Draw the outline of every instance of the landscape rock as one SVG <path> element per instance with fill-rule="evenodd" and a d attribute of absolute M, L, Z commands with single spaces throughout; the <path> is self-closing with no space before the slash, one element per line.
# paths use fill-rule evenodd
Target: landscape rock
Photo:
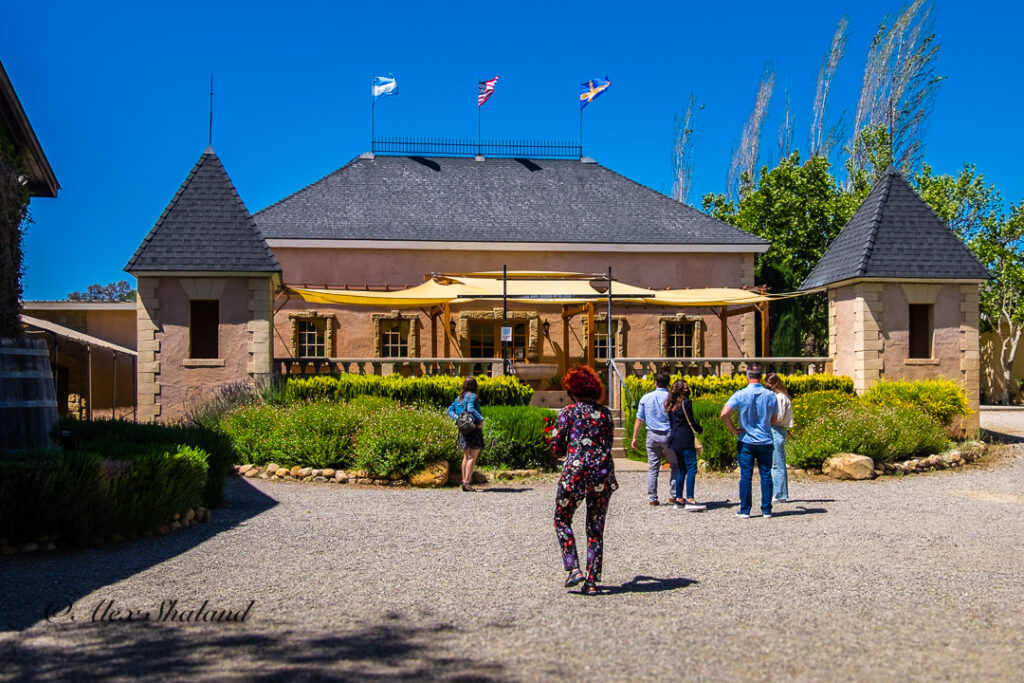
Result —
<path fill-rule="evenodd" d="M 169 526 L 169 530 L 174 531 L 180 529 L 182 525 L 181 524 L 178 520 L 175 520 L 171 522 Z"/>
<path fill-rule="evenodd" d="M 252 470 L 253 466 L 252 464 L 246 464 L 238 467 L 238 473 L 243 475 Z"/>
<path fill-rule="evenodd" d="M 326 468 L 321 471 L 321 476 L 329 479 L 335 476 L 336 472 L 333 468 Z"/>
<path fill-rule="evenodd" d="M 844 480 L 861 480 L 872 479 L 876 476 L 873 460 L 869 457 L 851 453 L 840 453 L 832 456 L 825 461 L 822 468 L 823 473 L 835 479 Z"/>
<path fill-rule="evenodd" d="M 445 460 L 438 460 L 438 461 L 428 464 L 424 470 L 409 477 L 409 484 L 415 487 L 438 487 L 443 486 L 447 483 L 450 472 L 450 468 L 449 463 Z"/>
<path fill-rule="evenodd" d="M 302 478 L 311 476 L 312 468 L 306 467 L 307 468 L 302 468 L 298 471 L 297 475 Z"/>
<path fill-rule="evenodd" d="M 266 473 L 269 475 L 274 475 L 280 467 L 275 463 L 269 463 L 266 468 Z"/>
<path fill-rule="evenodd" d="M 253 478 L 257 477 L 260 473 L 258 469 L 250 469 L 243 475 L 247 478 Z"/>
<path fill-rule="evenodd" d="M 194 509 L 188 509 L 185 513 L 183 518 L 187 521 L 195 520 L 196 514 Z"/>
<path fill-rule="evenodd" d="M 314 476 L 316 477 L 312 477 L 312 481 L 315 482 L 325 482 L 329 481 L 325 477 L 321 476 Z"/>
<path fill-rule="evenodd" d="M 480 471 L 473 471 L 472 482 L 474 484 L 483 484 L 490 483 L 491 480 L 487 473 Z"/>
<path fill-rule="evenodd" d="M 334 475 L 334 480 L 340 483 L 348 483 L 349 478 L 343 470 L 337 470 Z"/>
<path fill-rule="evenodd" d="M 298 466 L 293 466 L 289 472 L 290 477 L 295 477 L 299 476 L 299 474 L 302 468 Z"/>
<path fill-rule="evenodd" d="M 18 549 L 24 553 L 37 551 L 38 545 L 34 542 L 27 542 L 20 545 Z"/>

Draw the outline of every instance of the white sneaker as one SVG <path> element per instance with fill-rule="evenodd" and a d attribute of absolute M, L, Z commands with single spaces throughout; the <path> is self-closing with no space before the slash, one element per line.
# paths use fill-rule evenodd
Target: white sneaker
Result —
<path fill-rule="evenodd" d="M 741 519 L 750 519 L 750 515 L 746 513 L 736 512 L 736 516 Z"/>
<path fill-rule="evenodd" d="M 776 503 L 787 503 L 789 502 L 788 498 L 776 498 L 778 499 L 773 499 L 773 504 Z"/>
<path fill-rule="evenodd" d="M 707 510 L 707 506 L 703 504 L 695 503 L 690 503 L 688 502 L 684 504 L 684 509 L 688 511 L 694 511 L 698 512 Z"/>
<path fill-rule="evenodd" d="M 772 514 L 770 513 L 763 513 L 762 516 L 765 519 L 770 519 L 772 516 Z"/>

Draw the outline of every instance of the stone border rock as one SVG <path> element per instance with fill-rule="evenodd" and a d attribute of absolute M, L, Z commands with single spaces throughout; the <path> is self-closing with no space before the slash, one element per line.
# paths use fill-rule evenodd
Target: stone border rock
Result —
<path fill-rule="evenodd" d="M 93 538 L 87 545 L 93 546 L 108 543 L 116 543 L 128 540 L 134 540 L 140 537 L 151 537 L 155 535 L 162 535 L 199 523 L 205 523 L 210 521 L 211 513 L 206 507 L 198 506 L 187 510 L 183 513 L 176 513 L 170 521 L 155 528 L 138 534 L 133 533 L 125 535 L 117 533 L 102 537 L 98 536 Z M 63 543 L 59 532 L 52 535 L 43 535 L 35 541 L 24 542 L 19 545 L 9 544 L 6 538 L 0 538 L 0 554 L 5 555 L 35 552 L 39 550 L 52 551 L 56 550 L 60 547 L 71 546 L 71 543 Z"/>
<path fill-rule="evenodd" d="M 982 457 L 988 449 L 988 444 L 980 441 L 965 442 L 963 448 L 955 449 L 939 454 L 892 463 L 876 463 L 873 468 L 874 474 L 872 478 L 889 475 L 902 475 L 911 474 L 962 467 Z M 828 474 L 821 468 L 811 468 L 807 469 L 791 468 L 790 473 L 819 475 Z M 834 476 L 832 478 L 843 478 Z"/>
<path fill-rule="evenodd" d="M 315 483 L 350 484 L 368 486 L 411 487 L 436 487 L 461 484 L 459 472 L 451 471 L 446 461 L 438 461 L 427 466 L 424 470 L 409 477 L 397 475 L 381 477 L 365 471 L 328 468 L 319 469 L 295 466 L 288 468 L 272 463 L 262 467 L 250 464 L 234 466 L 235 473 L 244 478 L 280 481 L 297 481 Z M 473 484 L 484 484 L 502 480 L 508 481 L 536 476 L 542 472 L 535 469 L 497 471 L 492 476 L 486 472 L 478 470 L 473 473 Z"/>

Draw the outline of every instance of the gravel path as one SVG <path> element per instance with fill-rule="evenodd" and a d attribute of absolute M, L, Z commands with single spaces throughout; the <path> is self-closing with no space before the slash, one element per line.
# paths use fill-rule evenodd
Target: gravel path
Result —
<path fill-rule="evenodd" d="M 591 598 L 565 591 L 552 524 L 554 482 L 549 479 L 469 495 L 456 490 L 408 490 L 230 480 L 227 507 L 214 512 L 214 521 L 165 536 L 91 549 L 0 558 L 4 596 L 0 612 L 0 678 L 327 679 L 591 680 L 720 679 L 769 680 L 1020 679 L 1024 661 L 1024 444 L 967 469 L 857 483 L 804 479 L 791 482 L 792 503 L 777 507 L 773 519 L 735 519 L 736 478 L 715 475 L 698 479 L 698 495 L 716 506 L 702 514 L 646 506 L 642 473 L 624 473 L 611 505 L 606 537 L 605 595 Z M 177 609 L 240 609 L 255 600 L 244 624 L 152 623 L 164 599 L 178 599 Z M 117 609 L 149 610 L 151 622 L 93 623 L 93 611 L 108 601 Z M 48 603 L 74 602 L 50 621 L 42 619 Z"/>

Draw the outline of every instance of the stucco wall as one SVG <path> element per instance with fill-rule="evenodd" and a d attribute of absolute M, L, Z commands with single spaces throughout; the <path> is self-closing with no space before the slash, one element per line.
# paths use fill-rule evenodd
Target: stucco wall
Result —
<path fill-rule="evenodd" d="M 611 265 L 614 277 L 622 282 L 654 288 L 734 287 L 753 284 L 753 254 L 595 253 L 304 249 L 275 247 L 274 252 L 282 266 L 286 284 L 311 286 L 384 286 L 401 287 L 419 285 L 428 273 L 501 271 L 503 264 L 511 270 L 605 273 Z M 280 295 L 275 303 L 274 356 L 291 357 L 291 314 L 304 311 L 331 312 L 337 318 L 337 342 L 331 354 L 337 357 L 373 357 L 376 353 L 372 313 L 388 309 L 331 306 L 307 303 L 295 297 Z M 705 355 L 721 355 L 720 323 L 708 309 L 650 308 L 622 305 L 614 307 L 613 316 L 626 315 L 626 354 L 635 358 L 660 356 L 660 315 L 703 315 L 702 340 Z M 533 311 L 550 323 L 550 339 L 541 339 L 541 362 L 560 362 L 562 350 L 562 322 L 559 306 L 512 304 L 509 310 L 522 312 Z M 728 355 L 754 355 L 754 314 L 730 318 Z M 579 362 L 585 357 L 585 315 L 578 315 L 570 321 L 569 348 L 570 362 Z M 402 311 L 406 314 L 416 313 L 420 330 L 419 356 L 431 356 L 431 331 L 429 315 L 424 311 Z M 491 302 L 452 306 L 453 317 L 460 322 L 462 312 L 488 310 L 499 304 Z M 437 356 L 443 356 L 443 333 L 437 330 Z M 604 302 L 595 302 L 596 314 L 607 312 Z M 451 355 L 459 356 L 459 348 L 452 346 Z"/>
<path fill-rule="evenodd" d="M 270 303 L 272 299 L 272 283 L 269 277 L 234 277 L 200 278 L 161 277 L 139 279 L 139 297 L 138 308 L 140 420 L 173 420 L 182 416 L 188 408 L 216 396 L 224 386 L 241 381 L 251 381 L 253 376 L 270 372 Z M 215 299 L 219 300 L 218 359 L 189 359 L 189 300 L 194 299 Z"/>
<path fill-rule="evenodd" d="M 914 281 L 905 283 L 863 281 L 830 290 L 830 344 L 834 373 L 852 376 L 857 392 L 864 392 L 881 378 L 914 380 L 944 378 L 958 382 L 965 390 L 972 413 L 962 424 L 964 430 L 973 434 L 978 428 L 980 357 L 978 330 L 978 286 L 973 284 L 943 283 Z M 933 304 L 933 333 L 931 358 L 909 358 L 909 308 L 910 304 Z"/>

